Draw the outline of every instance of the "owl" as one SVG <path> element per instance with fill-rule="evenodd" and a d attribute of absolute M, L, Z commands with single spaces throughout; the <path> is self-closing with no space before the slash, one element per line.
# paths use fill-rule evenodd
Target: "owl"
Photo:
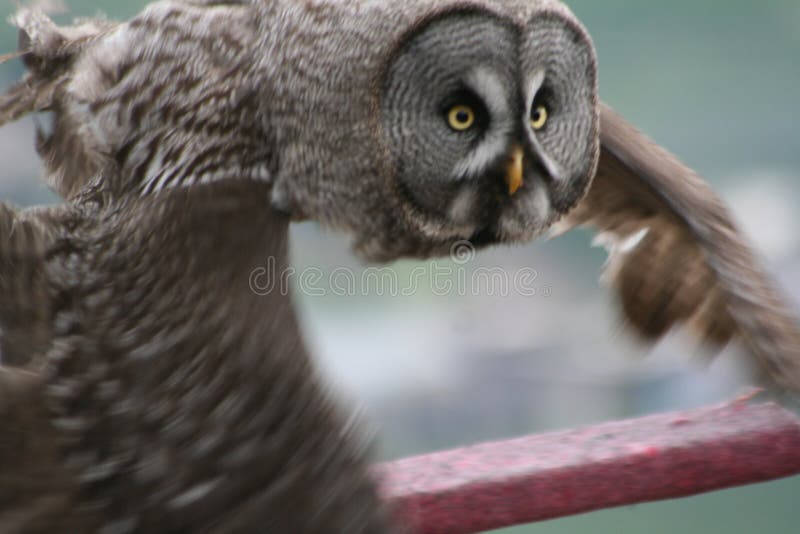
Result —
<path fill-rule="evenodd" d="M 477 247 L 526 242 L 584 224 L 596 228 L 610 248 L 608 274 L 630 326 L 651 340 L 685 322 L 709 343 L 742 339 L 767 377 L 788 390 L 800 389 L 800 339 L 795 321 L 721 203 L 701 179 L 599 102 L 596 53 L 584 26 L 557 0 L 166 0 L 152 4 L 126 24 L 94 19 L 59 28 L 38 9 L 21 9 L 16 16 L 26 77 L 0 99 L 0 124 L 40 110 L 51 112 L 52 124 L 36 138 L 51 186 L 65 199 L 60 206 L 23 210 L 0 204 L 0 416 L 4 422 L 0 450 L 0 523 L 7 532 L 209 532 L 381 533 L 399 531 L 368 474 L 369 447 L 357 419 L 342 410 L 326 390 L 300 336 L 290 297 L 280 292 L 255 293 L 249 275 L 268 258 L 287 268 L 287 230 L 292 221 L 311 220 L 352 235 L 353 249 L 367 261 L 386 262 L 405 257 L 425 258 L 448 253 L 453 244 L 467 239 Z"/>

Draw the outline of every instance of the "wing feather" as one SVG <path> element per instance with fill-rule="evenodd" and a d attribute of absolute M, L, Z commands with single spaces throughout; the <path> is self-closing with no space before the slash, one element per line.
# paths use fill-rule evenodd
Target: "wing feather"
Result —
<path fill-rule="evenodd" d="M 55 237 L 48 221 L 49 208 L 19 211 L 0 202 L 0 365 L 24 366 L 40 360 L 50 341 L 51 309 L 45 270 L 47 250 Z"/>
<path fill-rule="evenodd" d="M 800 328 L 794 314 L 782 299 L 776 285 L 762 267 L 759 259 L 737 228 L 727 208 L 698 175 L 634 128 L 608 106 L 601 105 L 601 151 L 598 172 L 587 196 L 557 227 L 557 233 L 576 226 L 591 226 L 599 232 L 599 240 L 610 249 L 605 278 L 617 293 L 624 317 L 634 330 L 648 340 L 656 340 L 678 324 L 687 324 L 706 343 L 719 347 L 734 339 L 742 340 L 764 374 L 781 387 L 800 392 Z"/>
<path fill-rule="evenodd" d="M 44 382 L 41 375 L 20 369 L 13 369 L 0 366 L 0 420 L 2 424 L 0 435 L 0 532 L 11 534 L 32 534 L 50 532 L 86 532 L 88 525 L 86 514 L 76 513 L 74 498 L 76 494 L 75 481 L 62 465 L 56 449 L 56 435 L 46 416 L 44 405 Z"/>

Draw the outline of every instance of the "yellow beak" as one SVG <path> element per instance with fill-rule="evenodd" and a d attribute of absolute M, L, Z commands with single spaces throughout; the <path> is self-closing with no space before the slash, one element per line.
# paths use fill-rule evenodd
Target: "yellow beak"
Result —
<path fill-rule="evenodd" d="M 524 154 L 523 150 L 520 146 L 515 145 L 510 155 L 510 158 L 506 170 L 505 181 L 508 187 L 509 196 L 513 196 L 523 184 L 523 166 Z"/>

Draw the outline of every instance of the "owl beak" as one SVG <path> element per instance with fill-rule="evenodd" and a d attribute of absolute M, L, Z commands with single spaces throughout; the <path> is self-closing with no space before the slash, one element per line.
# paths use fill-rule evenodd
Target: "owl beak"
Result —
<path fill-rule="evenodd" d="M 522 148 L 518 145 L 514 145 L 506 168 L 505 181 L 508 187 L 509 196 L 513 196 L 523 185 L 523 167 L 524 153 Z"/>

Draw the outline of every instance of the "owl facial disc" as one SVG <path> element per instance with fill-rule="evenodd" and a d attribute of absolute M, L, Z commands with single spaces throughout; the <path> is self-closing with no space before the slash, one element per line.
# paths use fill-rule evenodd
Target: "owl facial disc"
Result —
<path fill-rule="evenodd" d="M 445 13 L 424 24 L 399 47 L 388 65 L 382 86 L 381 119 L 386 142 L 392 155 L 393 181 L 403 201 L 407 220 L 419 231 L 421 240 L 442 242 L 443 247 L 455 240 L 469 239 L 477 245 L 532 240 L 575 205 L 584 193 L 594 173 L 597 155 L 597 106 L 594 49 L 583 31 L 570 19 L 548 11 L 522 23 L 486 12 L 471 10 Z"/>

